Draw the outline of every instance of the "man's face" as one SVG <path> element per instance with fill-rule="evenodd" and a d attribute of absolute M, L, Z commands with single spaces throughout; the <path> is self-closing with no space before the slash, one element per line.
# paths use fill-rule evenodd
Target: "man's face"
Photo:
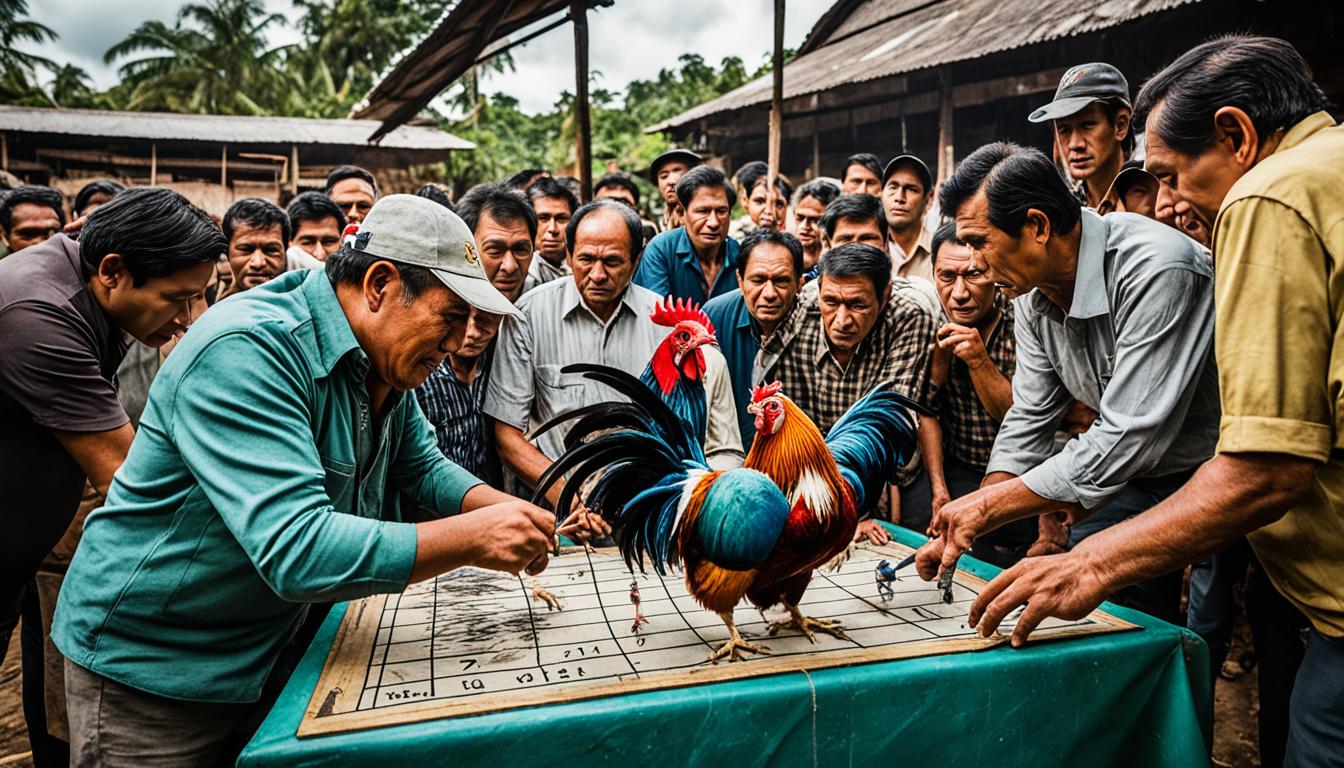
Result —
<path fill-rule="evenodd" d="M 166 276 L 150 278 L 136 287 L 129 272 L 122 267 L 112 276 L 107 268 L 109 256 L 94 279 L 103 281 L 108 287 L 108 311 L 120 329 L 128 333 L 147 346 L 158 348 L 183 333 L 206 308 L 204 292 L 215 269 L 214 262 L 203 262 Z"/>
<path fill-rule="evenodd" d="M 282 228 L 278 224 L 262 228 L 254 227 L 242 221 L 236 223 L 229 245 L 228 257 L 236 292 L 255 287 L 273 279 L 285 271 L 286 263 Z"/>
<path fill-rule="evenodd" d="M 61 229 L 60 219 L 56 211 L 48 206 L 32 203 L 19 203 L 11 209 L 11 225 L 8 231 L 4 233 L 7 244 L 11 253 L 43 242 L 58 233 Z"/>
<path fill-rule="evenodd" d="M 1128 108 L 1121 107 L 1113 124 L 1099 103 L 1092 103 L 1078 113 L 1054 120 L 1055 139 L 1059 156 L 1064 160 L 1070 176 L 1079 181 L 1090 179 L 1101 166 L 1115 167 L 1123 156 L 1121 142 L 1128 130 L 1130 113 Z"/>
<path fill-rule="evenodd" d="M 813 197 L 805 197 L 795 206 L 794 211 L 795 234 L 806 252 L 815 253 L 822 248 L 822 232 L 819 225 L 819 220 L 824 211 L 824 207 L 819 200 Z"/>
<path fill-rule="evenodd" d="M 595 198 L 613 198 L 625 203 L 634 209 L 637 209 L 637 204 L 635 199 L 631 192 L 623 187 L 616 185 L 610 185 L 598 190 L 595 194 Z"/>
<path fill-rule="evenodd" d="M 499 222 L 487 211 L 480 215 L 474 234 L 486 276 L 497 289 L 512 301 L 516 301 L 523 292 L 525 278 L 533 256 L 533 239 L 523 218 L 508 222 Z"/>
<path fill-rule="evenodd" d="M 759 323 L 769 326 L 780 322 L 790 309 L 799 290 L 799 277 L 795 272 L 792 256 L 786 247 L 773 243 L 763 243 L 752 249 L 739 283 L 748 312 Z"/>
<path fill-rule="evenodd" d="M 340 180 L 332 187 L 329 196 L 343 211 L 350 223 L 361 223 L 377 199 L 373 187 L 363 179 L 353 177 Z"/>
<path fill-rule="evenodd" d="M 1039 285 L 1048 273 L 1045 244 L 1023 234 L 1033 227 L 1030 220 L 1024 227 L 1023 232 L 1013 237 L 989 223 L 987 198 L 982 188 L 956 211 L 956 238 L 967 246 L 987 264 L 998 284 L 1005 286 L 1014 295 L 1025 294 Z"/>
<path fill-rule="evenodd" d="M 1157 205 L 1160 217 L 1164 209 L 1171 209 L 1178 215 L 1191 212 L 1204 222 L 1213 222 L 1228 191 L 1244 172 L 1235 159 L 1230 143 L 1221 141 L 1216 142 L 1199 155 L 1190 155 L 1171 149 L 1153 129 L 1163 104 L 1149 115 L 1148 122 L 1145 168 L 1160 181 Z"/>
<path fill-rule="evenodd" d="M 819 283 L 818 304 L 824 329 L 832 351 L 851 355 L 876 324 L 890 291 L 889 285 L 884 295 L 879 297 L 871 280 L 862 275 L 842 277 L 823 275 Z"/>
<path fill-rule="evenodd" d="M 471 359 L 476 358 L 483 354 L 496 335 L 502 320 L 502 316 L 489 313 L 473 307 L 470 311 L 469 319 L 462 342 L 454 354 L 456 358 Z"/>
<path fill-rule="evenodd" d="M 335 217 L 327 217 L 322 219 L 312 220 L 301 220 L 291 242 L 320 261 L 324 261 L 339 249 L 341 241 L 341 232 Z"/>
<path fill-rule="evenodd" d="M 666 204 L 675 207 L 678 203 L 675 188 L 682 175 L 689 169 L 687 165 L 680 161 L 673 160 L 665 163 L 659 168 L 656 177 L 658 189 Z"/>
<path fill-rule="evenodd" d="M 990 315 L 994 305 L 996 290 L 993 278 L 984 259 L 967 246 L 948 240 L 939 248 L 934 269 L 935 282 L 941 302 L 949 320 L 962 326 L 977 327 Z"/>
<path fill-rule="evenodd" d="M 633 276 L 635 265 L 630 256 L 629 232 L 623 219 L 613 211 L 596 210 L 584 217 L 576 229 L 570 264 L 577 287 L 587 307 L 599 316 L 606 317 L 615 309 Z"/>
<path fill-rule="evenodd" d="M 778 229 L 785 217 L 786 201 L 783 196 L 777 193 L 772 196 L 764 179 L 756 184 L 748 197 L 746 206 L 747 212 L 752 221 L 760 228 L 770 230 Z"/>
<path fill-rule="evenodd" d="M 886 245 L 878 222 L 874 220 L 862 220 L 846 218 L 841 218 L 836 221 L 832 235 L 829 239 L 829 247 L 833 248 L 848 243 L 862 243 L 885 251 Z"/>
<path fill-rule="evenodd" d="M 565 238 L 565 229 L 573 213 L 565 199 L 556 197 L 541 197 L 533 200 L 533 205 L 538 221 L 538 227 L 535 248 L 549 263 L 558 264 L 564 260 L 566 251 Z"/>
<path fill-rule="evenodd" d="M 686 231 L 696 251 L 700 253 L 707 253 L 716 249 L 723 243 L 729 225 L 730 207 L 726 191 L 722 187 L 711 186 L 697 188 L 684 215 Z"/>
<path fill-rule="evenodd" d="M 880 178 L 865 166 L 858 164 L 852 164 L 846 170 L 842 185 L 843 194 L 867 194 L 875 197 L 880 195 L 882 184 Z"/>
<path fill-rule="evenodd" d="M 928 202 L 928 191 L 917 174 L 906 168 L 899 168 L 891 173 L 886 180 L 882 189 L 883 208 L 887 218 L 889 229 L 895 231 L 902 231 L 914 226 L 919 226 Z"/>
<path fill-rule="evenodd" d="M 382 381 L 398 391 L 410 391 L 421 385 L 431 372 L 437 368 L 448 354 L 456 353 L 462 345 L 469 323 L 471 306 L 445 286 L 436 284 L 423 291 L 408 305 L 402 298 L 403 285 L 396 270 L 386 262 L 379 262 L 369 269 L 382 269 L 387 276 L 386 281 L 372 281 L 384 294 L 372 314 L 375 327 L 373 348 L 364 350 L 369 356 L 372 369 Z"/>
<path fill-rule="evenodd" d="M 86 216 L 98 207 L 110 201 L 113 197 L 107 193 L 97 192 L 90 195 L 86 200 L 83 209 L 76 213 L 80 216 Z"/>

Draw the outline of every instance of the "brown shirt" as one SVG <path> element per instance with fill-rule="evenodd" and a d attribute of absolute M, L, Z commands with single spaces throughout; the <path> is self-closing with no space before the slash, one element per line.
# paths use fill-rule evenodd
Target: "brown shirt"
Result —
<path fill-rule="evenodd" d="M 117 397 L 115 373 L 126 351 L 121 336 L 88 290 L 76 242 L 60 233 L 53 238 L 0 261 L 0 403 L 0 500 L 0 523 L 6 534 L 0 537 L 0 590 L 12 590 L 32 577 L 46 552 L 61 538 L 78 507 L 86 475 L 55 437 L 52 431 L 95 432 L 113 429 L 129 421 Z"/>

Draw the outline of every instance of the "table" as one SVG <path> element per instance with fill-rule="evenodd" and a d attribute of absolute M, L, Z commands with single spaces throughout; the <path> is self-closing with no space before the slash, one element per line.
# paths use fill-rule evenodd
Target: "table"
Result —
<path fill-rule="evenodd" d="M 295 735 L 345 608 L 333 608 L 275 705 L 239 758 L 239 766 L 451 765 L 455 768 L 498 765 L 673 766 L 692 765 L 773 766 L 943 764 L 1010 766 L 1206 765 L 1212 730 L 1212 700 L 1206 647 L 1192 632 L 1108 603 L 1102 608 L 1142 629 L 1035 645 L 782 674 L 685 688 L 653 691 L 302 739 Z M 965 556 L 960 567 L 990 580 L 998 569 Z M 895 540 L 916 547 L 923 538 L 905 529 L 892 529 Z"/>

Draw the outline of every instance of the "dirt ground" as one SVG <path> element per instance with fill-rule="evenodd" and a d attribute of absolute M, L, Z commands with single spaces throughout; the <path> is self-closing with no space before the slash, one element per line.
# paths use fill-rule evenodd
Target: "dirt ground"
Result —
<path fill-rule="evenodd" d="M 1215 733 L 1214 764 L 1231 768 L 1259 768 L 1256 744 L 1256 676 L 1253 669 L 1234 681 L 1218 679 L 1215 689 Z M 27 768 L 31 762 L 21 707 L 18 633 L 16 629 L 4 663 L 0 668 L 0 768 Z M 1232 654 L 1238 653 L 1235 645 Z"/>

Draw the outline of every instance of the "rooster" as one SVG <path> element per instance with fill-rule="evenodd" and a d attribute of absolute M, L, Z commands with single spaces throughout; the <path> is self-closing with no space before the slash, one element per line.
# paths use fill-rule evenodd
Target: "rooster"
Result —
<path fill-rule="evenodd" d="M 656 349 L 640 380 L 652 391 L 660 395 L 664 402 L 691 427 L 692 433 L 703 446 L 705 441 L 707 425 L 707 402 L 703 379 L 706 368 L 704 352 L 701 347 L 706 344 L 717 345 L 714 328 L 707 315 L 693 302 L 682 299 L 674 300 L 670 297 L 656 306 L 651 316 L 653 323 L 672 329 Z"/>
<path fill-rule="evenodd" d="M 661 576 L 671 567 L 682 566 L 690 594 L 702 607 L 715 612 L 726 625 L 730 638 L 708 658 L 740 660 L 743 652 L 770 653 L 769 648 L 744 640 L 734 622 L 733 609 L 745 597 L 761 611 L 782 602 L 791 618 L 769 625 L 770 635 L 793 626 L 815 643 L 814 630 L 846 638 L 839 622 L 808 618 L 798 607 L 815 569 L 844 551 L 854 537 L 859 511 L 875 501 L 916 449 L 916 423 L 909 410 L 920 407 L 899 394 L 878 388 L 857 402 L 824 438 L 813 422 L 774 384 L 755 389 L 750 407 L 758 435 L 741 469 L 710 471 L 689 426 L 640 382 L 617 369 L 580 363 L 564 369 L 612 387 L 632 401 L 561 414 L 541 429 L 577 417 L 566 439 L 566 452 L 542 476 L 540 488 L 571 472 L 559 499 L 563 509 L 594 475 L 583 502 L 614 523 L 616 540 L 630 568 L 648 558 Z"/>

